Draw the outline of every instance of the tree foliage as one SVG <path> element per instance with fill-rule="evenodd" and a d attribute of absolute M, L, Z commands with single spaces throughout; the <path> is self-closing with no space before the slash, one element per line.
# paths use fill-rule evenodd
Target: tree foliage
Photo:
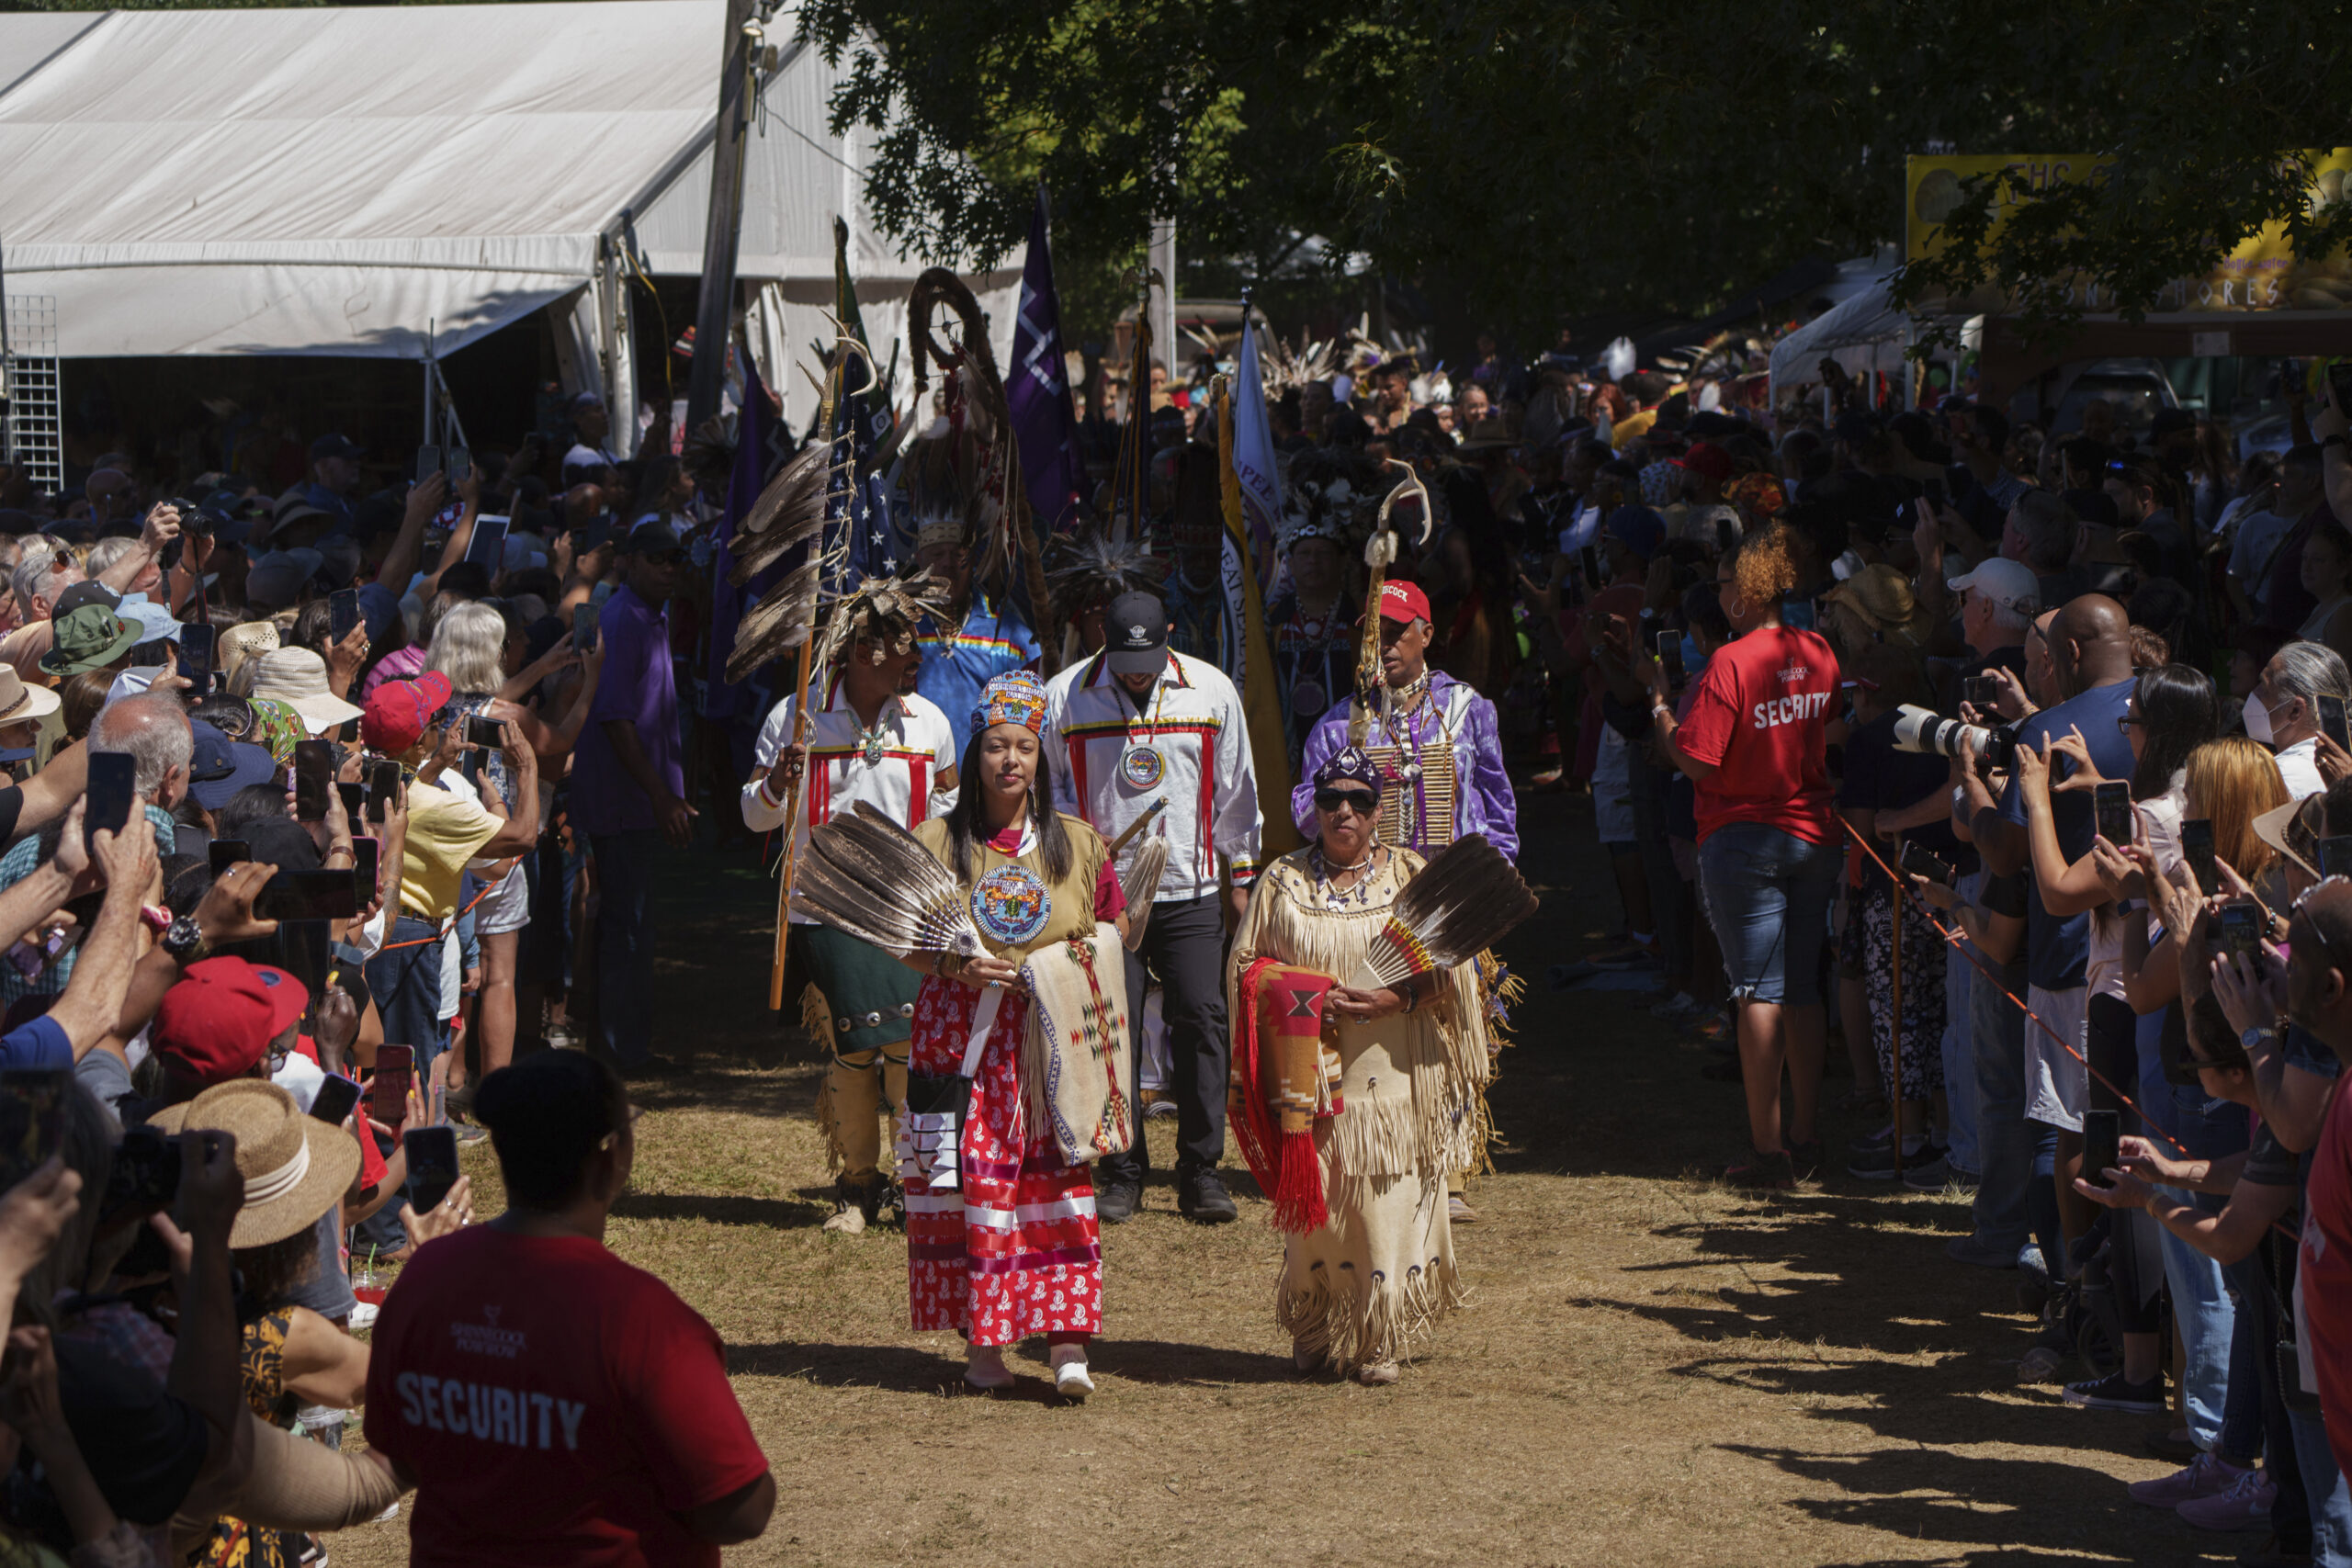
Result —
<path fill-rule="evenodd" d="M 2129 308 L 2146 308 L 2172 277 L 2204 270 L 2234 239 L 2273 218 L 2301 224 L 2309 243 L 2340 238 L 2341 215 L 2313 216 L 2284 152 L 2341 141 L 2352 69 L 2332 41 L 2339 14 L 2301 0 L 2223 6 L 2170 0 L 2069 7 L 1997 0 L 1961 8 L 1907 0 L 1830 9 L 1782 0 L 1369 1 L 1354 6 L 1240 0 L 808 0 L 802 26 L 848 73 L 831 106 L 837 129 L 859 122 L 881 137 L 866 193 L 881 222 L 910 245 L 977 263 L 1017 243 L 1037 179 L 1055 192 L 1058 243 L 1093 256 L 1131 252 L 1155 211 L 1173 213 L 1189 248 L 1217 248 L 1261 274 L 1297 255 L 1306 236 L 1394 274 L 1441 280 L 1491 320 L 1534 330 L 1566 313 L 1623 307 L 1697 311 L 1804 255 L 1856 253 L 1902 235 L 1904 156 L 1938 146 L 1973 152 L 2090 152 L 2116 158 L 2116 179 L 2056 194 L 2047 216 L 1956 241 L 1917 289 L 2081 272 Z M 2064 298 L 2030 301 L 2063 316 Z"/>

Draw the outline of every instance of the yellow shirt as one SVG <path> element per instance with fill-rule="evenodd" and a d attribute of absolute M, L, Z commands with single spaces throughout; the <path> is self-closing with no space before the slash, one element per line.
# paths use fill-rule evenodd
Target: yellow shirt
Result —
<path fill-rule="evenodd" d="M 500 823 L 477 802 L 434 785 L 412 784 L 401 878 L 401 901 L 404 910 L 440 921 L 457 914 L 462 869 L 500 829 Z"/>
<path fill-rule="evenodd" d="M 1657 411 L 1654 408 L 1638 412 L 1613 424 L 1611 438 L 1612 448 L 1622 451 L 1633 441 L 1646 434 L 1657 420 Z"/>
<path fill-rule="evenodd" d="M 967 896 L 993 874 L 1014 865 L 1030 873 L 1029 888 L 1045 886 L 1044 925 L 1024 942 L 1005 942 L 989 930 L 989 921 L 974 915 L 987 950 L 991 955 L 1017 960 L 1055 942 L 1091 933 L 1096 922 L 1094 894 L 1107 853 L 1107 843 L 1089 824 L 1075 817 L 1061 813 L 1059 819 L 1071 845 L 1072 862 L 1069 874 L 1059 882 L 1048 882 L 1042 853 L 1034 849 L 1023 856 L 1009 856 L 985 844 L 975 845 L 973 875 L 966 884 Z M 916 826 L 912 833 L 952 873 L 955 863 L 947 818 L 934 818 Z M 1007 908 L 1001 919 L 1019 924 L 1023 910 Z"/>

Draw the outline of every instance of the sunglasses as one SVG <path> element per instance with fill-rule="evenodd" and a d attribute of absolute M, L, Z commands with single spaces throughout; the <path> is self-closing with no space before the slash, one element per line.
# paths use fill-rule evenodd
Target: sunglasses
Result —
<path fill-rule="evenodd" d="M 1335 811 L 1344 806 L 1363 816 L 1370 816 L 1377 807 L 1377 796 L 1367 791 L 1317 790 L 1314 798 L 1317 808 L 1325 811 Z"/>

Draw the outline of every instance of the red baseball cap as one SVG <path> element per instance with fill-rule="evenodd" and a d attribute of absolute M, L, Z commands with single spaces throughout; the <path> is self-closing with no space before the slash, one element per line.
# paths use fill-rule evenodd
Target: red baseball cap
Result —
<path fill-rule="evenodd" d="M 1377 613 L 1381 618 L 1407 622 L 1417 618 L 1424 622 L 1434 623 L 1426 593 L 1414 583 L 1389 578 L 1383 582 L 1378 601 Z"/>
<path fill-rule="evenodd" d="M 388 681 L 379 685 L 367 698 L 361 722 L 361 739 L 368 748 L 396 757 L 413 748 L 450 699 L 453 688 L 446 674 L 429 671 L 412 681 Z"/>
<path fill-rule="evenodd" d="M 183 1074 L 209 1086 L 247 1076 L 264 1058 L 269 1043 L 300 1017 L 310 1001 L 307 987 L 288 972 L 233 957 L 216 957 L 189 965 L 182 980 L 165 992 L 153 1021 L 150 1043 L 156 1054 L 172 1061 Z"/>
<path fill-rule="evenodd" d="M 1732 456 L 1724 448 L 1712 443 L 1702 441 L 1692 446 L 1683 457 L 1678 460 L 1678 466 L 1706 479 L 1721 482 L 1730 479 L 1736 466 Z"/>

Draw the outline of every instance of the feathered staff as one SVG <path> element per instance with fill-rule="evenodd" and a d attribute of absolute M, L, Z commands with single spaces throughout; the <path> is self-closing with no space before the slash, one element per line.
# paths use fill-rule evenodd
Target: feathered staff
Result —
<path fill-rule="evenodd" d="M 1019 469 L 1019 457 L 1004 388 L 988 340 L 986 318 L 967 286 L 948 269 L 932 266 L 919 276 L 909 302 L 913 381 L 918 397 L 928 389 L 933 360 L 947 372 L 946 421 L 950 446 L 931 456 L 953 463 L 953 476 L 919 471 L 910 478 L 910 491 L 937 490 L 941 479 L 951 478 L 962 499 L 966 523 L 978 545 L 973 577 L 1001 592 L 1010 587 L 1013 571 L 1021 571 L 1041 647 L 1054 661 L 1057 625 L 1035 527 Z M 946 344 L 932 334 L 934 313 L 943 305 L 953 310 L 960 324 L 960 344 Z"/>
<path fill-rule="evenodd" d="M 1409 492 L 1418 496 L 1420 511 L 1419 547 L 1429 543 L 1432 513 L 1430 495 L 1412 465 L 1392 457 L 1385 464 L 1401 469 L 1406 477 L 1382 500 L 1373 533 L 1366 542 L 1364 558 L 1370 570 L 1356 675 L 1357 702 L 1349 722 L 1350 744 L 1363 746 L 1369 732 L 1370 719 L 1385 681 L 1382 659 L 1379 606 L 1385 570 L 1398 556 L 1398 541 L 1389 521 L 1398 498 Z"/>

